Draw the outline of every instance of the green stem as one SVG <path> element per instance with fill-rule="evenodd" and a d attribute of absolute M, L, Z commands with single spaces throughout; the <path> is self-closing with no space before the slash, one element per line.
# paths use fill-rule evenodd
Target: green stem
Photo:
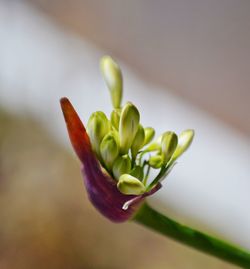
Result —
<path fill-rule="evenodd" d="M 188 245 L 206 253 L 217 257 L 231 263 L 235 264 L 244 268 L 250 268 L 250 253 L 244 250 L 229 244 L 223 241 L 205 234 L 201 232 L 188 227 L 184 225 L 180 224 L 173 220 L 165 216 L 153 209 L 145 202 L 135 216 L 133 220 L 166 236 L 168 236 L 175 240 Z"/>

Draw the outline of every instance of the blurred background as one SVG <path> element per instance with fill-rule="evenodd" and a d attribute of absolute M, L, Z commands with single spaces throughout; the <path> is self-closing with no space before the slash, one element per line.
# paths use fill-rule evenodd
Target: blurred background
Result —
<path fill-rule="evenodd" d="M 180 1 L 166 0 L 149 1 L 45 0 L 0 0 L 0 265 L 0 269 L 67 268 L 92 269 L 135 268 L 231 268 L 235 267 L 162 237 L 133 223 L 113 224 L 98 214 L 88 201 L 82 182 L 78 162 L 70 146 L 58 101 L 61 96 L 69 96 L 85 124 L 92 111 L 101 110 L 110 113 L 110 98 L 99 71 L 99 58 L 105 54 L 111 55 L 122 66 L 125 88 L 124 101 L 131 100 L 136 104 L 141 112 L 142 124 L 156 127 L 159 134 L 166 130 L 180 131 L 186 128 L 196 129 L 196 136 L 192 146 L 171 173 L 160 192 L 148 201 L 152 206 L 183 223 L 218 236 L 250 250 L 250 119 L 250 75 L 250 2 L 241 0 Z"/>

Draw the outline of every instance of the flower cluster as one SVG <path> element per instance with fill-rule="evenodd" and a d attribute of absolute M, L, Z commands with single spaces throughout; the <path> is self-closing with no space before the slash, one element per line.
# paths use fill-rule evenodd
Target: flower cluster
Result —
<path fill-rule="evenodd" d="M 113 110 L 111 113 L 110 119 L 101 111 L 94 112 L 89 119 L 87 127 L 87 132 L 90 138 L 91 144 L 96 155 L 101 164 L 112 178 L 117 181 L 117 187 L 121 193 L 126 194 L 139 195 L 149 191 L 160 181 L 166 176 L 173 166 L 177 158 L 188 148 L 192 141 L 194 134 L 194 130 L 186 130 L 181 133 L 179 137 L 173 131 L 165 131 L 159 138 L 152 142 L 156 131 L 151 127 L 143 127 L 140 121 L 140 115 L 138 110 L 135 105 L 129 102 L 122 106 L 121 105 L 123 90 L 121 69 L 110 57 L 106 56 L 101 59 L 101 68 L 103 76 L 110 92 L 113 106 Z M 159 175 L 148 184 L 148 179 L 151 168 L 159 170 Z"/>
<path fill-rule="evenodd" d="M 101 70 L 107 86 L 110 92 L 113 108 L 109 119 L 102 111 L 94 112 L 89 118 L 86 132 L 85 128 L 70 102 L 67 98 L 62 98 L 61 103 L 71 142 L 78 156 L 83 164 L 83 172 L 85 179 L 85 183 L 90 199 L 97 209 L 105 216 L 114 221 L 123 221 L 131 217 L 138 205 L 142 202 L 144 198 L 154 193 L 161 187 L 161 183 L 171 170 L 177 159 L 185 152 L 192 142 L 194 134 L 194 130 L 185 130 L 178 137 L 173 131 L 166 131 L 161 136 L 154 140 L 155 130 L 151 127 L 144 127 L 140 121 L 140 114 L 135 105 L 130 102 L 125 103 L 122 107 L 123 84 L 122 75 L 120 68 L 108 55 L 101 59 Z M 150 173 L 151 169 L 155 169 L 159 172 L 156 177 L 150 180 Z"/>

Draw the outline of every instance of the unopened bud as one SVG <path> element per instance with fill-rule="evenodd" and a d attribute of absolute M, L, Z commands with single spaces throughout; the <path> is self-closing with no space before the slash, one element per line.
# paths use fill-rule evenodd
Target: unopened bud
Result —
<path fill-rule="evenodd" d="M 112 170 L 114 178 L 118 180 L 119 179 L 121 175 L 130 173 L 131 167 L 131 161 L 128 155 L 123 155 L 125 156 L 118 157 L 115 161 Z"/>
<path fill-rule="evenodd" d="M 194 130 L 190 129 L 189 129 L 182 132 L 179 137 L 178 145 L 173 155 L 173 159 L 175 160 L 179 157 L 188 149 L 191 144 L 193 140 L 194 134 Z"/>
<path fill-rule="evenodd" d="M 160 168 L 163 164 L 163 157 L 160 155 L 154 155 L 156 156 L 151 156 L 149 159 L 149 165 L 154 168 L 156 169 Z"/>
<path fill-rule="evenodd" d="M 144 129 L 140 124 L 139 126 L 132 144 L 131 149 L 132 157 L 135 158 L 139 150 L 143 147 L 145 138 L 145 134 Z"/>
<path fill-rule="evenodd" d="M 140 118 L 140 117 L 139 113 L 137 109 L 132 103 L 128 102 L 123 108 L 121 114 L 121 116 L 119 126 L 120 145 L 120 149 L 122 154 L 126 154 L 131 146 L 138 129 Z"/>
<path fill-rule="evenodd" d="M 112 169 L 113 162 L 114 162 L 117 157 L 119 153 L 119 149 L 118 144 L 116 140 L 115 135 L 111 132 L 107 134 L 106 134 L 103 139 L 100 145 L 100 150 L 101 156 L 108 170 Z"/>
<path fill-rule="evenodd" d="M 110 91 L 112 102 L 114 108 L 120 108 L 122 97 L 122 89 L 123 85 L 122 78 L 122 74 L 120 69 L 118 65 L 112 58 L 108 56 L 104 56 L 101 60 L 100 63 L 100 67 L 105 81 Z"/>
<path fill-rule="evenodd" d="M 167 132 L 163 134 L 161 144 L 162 148 L 162 152 L 164 160 L 164 164 L 168 164 L 167 163 L 171 158 L 176 149 L 178 143 L 178 139 L 177 135 L 173 132 Z"/>
<path fill-rule="evenodd" d="M 143 170 L 144 169 L 140 166 L 137 165 L 131 170 L 130 175 L 131 175 L 139 179 L 139 180 L 143 180 L 144 175 Z"/>
<path fill-rule="evenodd" d="M 87 126 L 87 132 L 90 138 L 91 144 L 94 151 L 99 155 L 100 153 L 99 147 L 102 140 L 105 135 L 109 132 L 110 128 L 110 124 L 106 116 L 103 112 L 99 111 L 96 111 L 98 112 L 94 112 L 90 117 Z"/>
<path fill-rule="evenodd" d="M 145 128 L 144 129 L 145 133 L 145 137 L 144 144 L 145 145 L 151 142 L 154 137 L 155 133 L 155 130 L 151 127 L 147 127 Z"/>
<path fill-rule="evenodd" d="M 123 174 L 119 179 L 117 186 L 120 192 L 127 195 L 138 195 L 143 194 L 146 190 L 146 189 L 143 183 L 138 179 L 128 174 Z"/>
<path fill-rule="evenodd" d="M 111 114 L 111 120 L 110 118 L 112 126 L 117 130 L 119 129 L 119 124 L 121 111 L 120 109 L 116 109 L 112 111 Z"/>
<path fill-rule="evenodd" d="M 162 135 L 158 137 L 156 141 L 154 141 L 149 145 L 148 146 L 146 149 L 146 151 L 160 151 L 161 149 L 161 147 Z"/>

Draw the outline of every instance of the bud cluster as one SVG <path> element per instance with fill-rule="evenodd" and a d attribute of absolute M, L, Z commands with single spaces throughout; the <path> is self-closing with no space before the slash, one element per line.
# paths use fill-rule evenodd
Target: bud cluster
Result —
<path fill-rule="evenodd" d="M 140 113 L 134 104 L 128 102 L 123 106 L 121 106 L 123 91 L 122 75 L 119 67 L 110 57 L 106 56 L 102 58 L 100 66 L 105 81 L 110 92 L 113 108 L 109 119 L 103 112 L 99 111 L 95 112 L 91 115 L 87 125 L 87 131 L 91 142 L 92 148 L 103 168 L 105 168 L 112 178 L 117 181 L 117 187 L 121 193 L 129 195 L 140 195 L 151 190 L 154 186 L 166 176 L 174 164 L 177 158 L 183 154 L 191 144 L 194 134 L 194 130 L 185 130 L 178 136 L 173 132 L 169 131 L 162 134 L 159 138 L 154 141 L 155 131 L 152 127 L 144 127 L 140 122 Z M 148 185 L 148 179 L 151 168 L 160 170 L 158 174 Z"/>

